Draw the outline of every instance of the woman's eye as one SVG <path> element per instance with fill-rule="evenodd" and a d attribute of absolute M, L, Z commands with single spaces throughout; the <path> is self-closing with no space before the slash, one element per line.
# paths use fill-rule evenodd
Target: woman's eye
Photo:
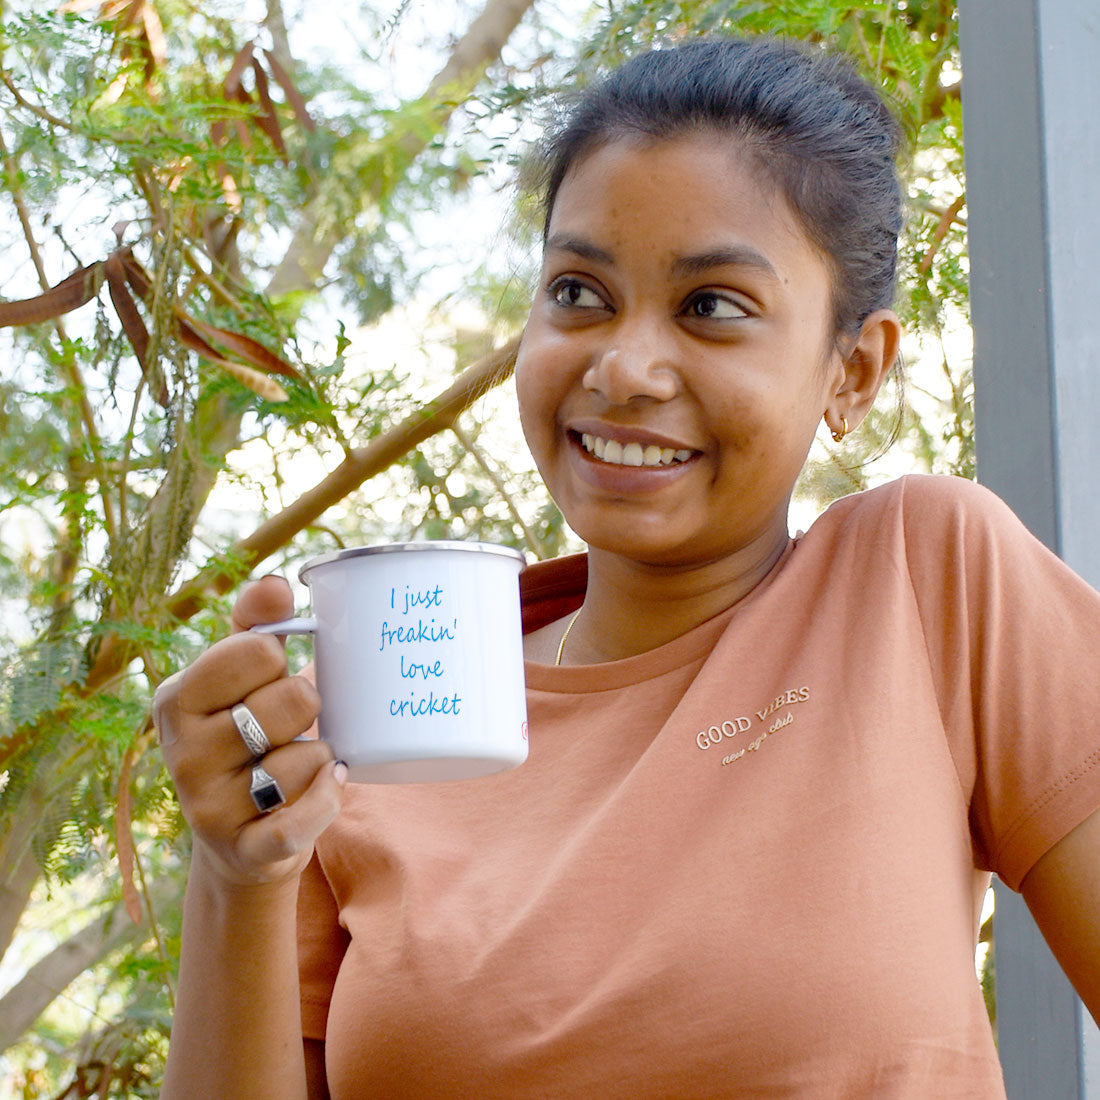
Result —
<path fill-rule="evenodd" d="M 551 285 L 550 292 L 555 303 L 562 306 L 580 308 L 604 308 L 604 301 L 597 293 L 585 284 L 573 279 L 561 279 Z"/>
<path fill-rule="evenodd" d="M 734 319 L 748 316 L 748 312 L 730 297 L 713 292 L 705 292 L 693 296 L 686 305 L 685 312 L 693 317 L 718 320 Z"/>

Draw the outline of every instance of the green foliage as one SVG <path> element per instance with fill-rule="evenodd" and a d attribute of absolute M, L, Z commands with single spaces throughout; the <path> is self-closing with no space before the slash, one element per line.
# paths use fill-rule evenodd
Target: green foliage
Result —
<path fill-rule="evenodd" d="M 28 300 L 73 271 L 116 254 L 137 265 L 138 277 L 100 267 L 93 300 L 75 311 L 0 330 L 6 360 L 15 365 L 0 384 L 0 584 L 11 629 L 0 640 L 0 866 L 13 867 L 27 844 L 45 875 L 24 923 L 29 929 L 54 896 L 117 904 L 128 872 L 146 901 L 185 872 L 188 838 L 180 811 L 151 742 L 150 699 L 155 682 L 227 631 L 227 601 L 206 593 L 206 605 L 177 619 L 169 601 L 184 579 L 205 568 L 232 584 L 250 571 L 233 544 L 263 518 L 279 511 L 327 468 L 416 411 L 430 388 L 451 381 L 434 369 L 430 380 L 388 357 L 349 361 L 349 340 L 333 313 L 379 319 L 408 300 L 429 264 L 408 248 L 419 213 L 460 198 L 487 163 L 483 153 L 442 135 L 460 88 L 407 103 L 362 87 L 354 74 L 331 66 L 291 73 L 304 96 L 323 91 L 325 107 L 305 120 L 277 80 L 259 27 L 206 5 L 160 1 L 148 5 L 163 27 L 163 41 L 134 26 L 15 4 L 5 11 L 0 166 L 5 202 L 0 245 L 14 262 L 0 291 L 7 300 Z M 26 1068 L 24 1095 L 155 1096 L 168 1032 L 178 936 L 178 890 L 150 940 L 119 949 L 84 978 L 96 1015 L 76 1018 L 59 1001 L 14 1059 Z M 412 455 L 385 477 L 388 487 L 411 498 L 398 527 L 522 541 L 516 515 L 496 500 L 488 469 L 452 441 Z M 320 271 L 303 273 L 275 299 L 263 287 L 303 225 L 317 238 L 333 238 L 332 288 Z M 393 537 L 392 524 L 376 515 L 360 525 L 354 502 L 331 523 L 307 530 L 269 569 L 340 538 Z M 261 375 L 274 360 L 236 359 L 232 343 L 197 355 L 181 319 L 209 342 L 213 329 L 249 339 L 283 362 L 279 395 Z M 239 82 L 249 101 L 226 91 L 226 75 L 249 40 L 258 66 L 265 67 L 280 141 L 275 141 L 250 61 Z M 467 487 L 457 497 L 427 464 L 466 465 Z M 508 332 L 500 331 L 449 350 L 464 367 Z M 214 490 L 251 497 L 251 515 L 208 505 Z M 60 937 L 74 927 L 50 910 Z"/>
<path fill-rule="evenodd" d="M 0 698 L 0 728 L 11 730 L 33 723 L 41 715 L 54 709 L 58 704 L 66 687 L 81 680 L 84 672 L 84 658 L 80 647 L 72 637 L 62 637 L 55 639 L 44 639 L 22 655 L 22 659 L 13 664 L 4 678 Z"/>
<path fill-rule="evenodd" d="M 150 1013 L 133 1003 L 127 1016 L 83 1036 L 74 1059 L 69 1053 L 70 1036 L 64 1027 L 44 1025 L 33 1044 L 25 1043 L 9 1051 L 9 1058 L 25 1067 L 10 1083 L 12 1100 L 74 1100 L 92 1096 L 99 1100 L 154 1100 L 159 1095 L 167 1049 L 170 1021 L 161 1013 Z M 56 1091 L 55 1081 L 65 1081 L 65 1091 Z"/>

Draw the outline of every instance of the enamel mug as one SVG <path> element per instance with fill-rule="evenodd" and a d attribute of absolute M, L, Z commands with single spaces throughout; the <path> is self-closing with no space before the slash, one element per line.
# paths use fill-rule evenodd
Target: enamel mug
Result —
<path fill-rule="evenodd" d="M 525 566 L 522 553 L 492 544 L 439 541 L 351 548 L 316 557 L 302 565 L 298 578 L 309 587 L 313 616 L 256 626 L 261 633 L 313 633 L 317 685 L 321 698 L 320 735 L 348 766 L 350 781 L 394 783 L 474 778 L 517 766 L 527 758 L 528 742 L 518 576 Z"/>

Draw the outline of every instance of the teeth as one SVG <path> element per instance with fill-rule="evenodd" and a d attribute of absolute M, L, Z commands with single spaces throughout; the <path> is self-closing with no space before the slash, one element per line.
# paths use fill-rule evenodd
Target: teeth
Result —
<path fill-rule="evenodd" d="M 581 436 L 583 448 L 590 453 L 595 453 L 599 458 L 603 458 L 604 441 L 593 436 L 590 434 L 586 433 Z"/>
<path fill-rule="evenodd" d="M 631 442 L 624 445 L 614 440 L 607 440 L 585 432 L 581 437 L 582 445 L 587 452 L 608 463 L 639 467 L 644 466 L 651 467 L 666 466 L 689 459 L 694 453 L 690 450 L 684 449 L 662 448 L 652 444 L 643 447 L 639 442 Z"/>

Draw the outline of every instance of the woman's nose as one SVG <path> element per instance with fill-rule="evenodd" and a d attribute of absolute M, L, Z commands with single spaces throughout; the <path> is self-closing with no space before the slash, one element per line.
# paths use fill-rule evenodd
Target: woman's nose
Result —
<path fill-rule="evenodd" d="M 679 391 L 678 375 L 671 350 L 652 324 L 619 328 L 597 353 L 593 362 L 585 372 L 582 381 L 586 388 L 600 395 L 612 405 L 625 405 L 636 399 L 645 398 L 661 401 L 671 400 Z"/>

